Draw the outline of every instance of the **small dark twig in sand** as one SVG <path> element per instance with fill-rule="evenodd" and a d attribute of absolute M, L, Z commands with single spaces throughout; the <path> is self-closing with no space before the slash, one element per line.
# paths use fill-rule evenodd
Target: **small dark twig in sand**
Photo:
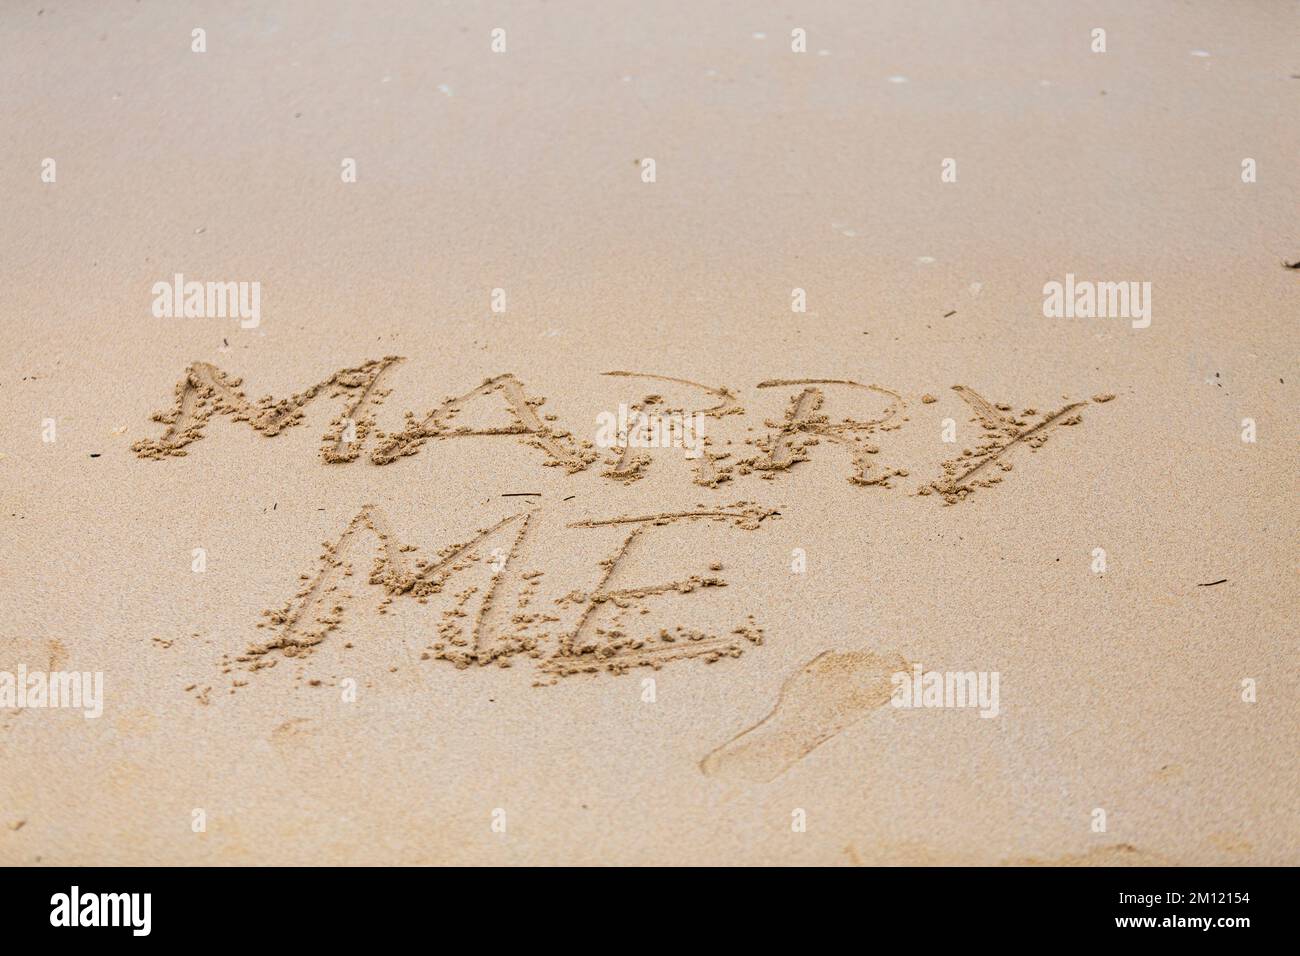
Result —
<path fill-rule="evenodd" d="M 503 493 L 501 496 L 505 497 L 522 496 L 541 496 L 542 493 Z"/>
<path fill-rule="evenodd" d="M 1300 259 L 1293 262 L 1289 262 L 1284 259 L 1282 263 L 1285 268 L 1294 270 L 1295 269 L 1300 269 Z"/>
<path fill-rule="evenodd" d="M 1203 587 L 1208 587 L 1223 583 L 1224 583 L 1229 579 L 1220 579 L 1215 581 L 1206 583 L 1201 583 L 1196 586 Z"/>
<path fill-rule="evenodd" d="M 950 317 L 956 314 L 956 310 L 953 310 L 946 313 L 945 313 L 943 317 L 946 318 Z"/>

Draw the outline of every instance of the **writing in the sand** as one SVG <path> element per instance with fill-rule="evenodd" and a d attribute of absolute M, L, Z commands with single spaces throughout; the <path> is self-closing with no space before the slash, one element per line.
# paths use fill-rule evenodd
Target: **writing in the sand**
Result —
<path fill-rule="evenodd" d="M 603 373 L 650 387 L 696 390 L 708 399 L 703 408 L 672 408 L 657 391 L 617 410 L 598 411 L 594 440 L 579 437 L 541 409 L 546 399 L 530 394 L 520 377 L 511 372 L 494 376 L 459 396 L 451 396 L 423 416 L 407 411 L 396 431 L 378 429 L 377 412 L 391 393 L 387 383 L 403 357 L 389 356 L 342 370 L 286 398 L 249 400 L 237 380 L 208 362 L 193 362 L 176 385 L 173 406 L 152 416 L 165 426 L 161 437 L 137 441 L 131 448 L 142 458 L 184 457 L 218 414 L 246 423 L 263 435 L 274 436 L 303 422 L 306 406 L 325 395 L 343 401 L 322 438 L 320 457 L 332 466 L 356 462 L 369 447 L 368 462 L 381 467 L 418 453 L 429 441 L 471 437 L 512 437 L 541 454 L 542 464 L 573 474 L 587 470 L 607 451 L 601 476 L 626 483 L 643 478 L 651 464 L 650 448 L 671 444 L 672 422 L 680 421 L 695 485 L 712 488 L 750 476 L 771 480 L 809 460 L 820 443 L 845 449 L 852 461 L 848 481 L 862 487 L 893 488 L 912 471 L 895 463 L 880 464 L 882 437 L 905 427 L 909 403 L 897 389 L 843 379 L 791 378 L 759 381 L 757 390 L 784 389 L 789 397 L 782 417 L 763 420 L 766 431 L 753 436 L 753 426 L 724 438 L 721 420 L 746 414 L 735 389 L 649 373 L 621 371 Z M 979 436 L 939 465 L 940 474 L 915 481 L 914 493 L 954 504 L 979 489 L 1000 483 L 1010 467 L 1009 452 L 1018 447 L 1038 449 L 1056 427 L 1077 424 L 1086 401 L 1074 401 L 1047 412 L 1027 407 L 1016 414 L 1010 404 L 990 401 L 968 386 L 951 387 L 973 413 Z M 824 407 L 829 392 L 874 407 L 869 417 L 830 418 Z M 506 416 L 496 424 L 465 425 L 458 422 L 470 409 L 493 402 Z M 941 442 L 957 445 L 957 422 L 945 417 L 937 435 Z M 718 423 L 719 435 L 711 435 L 697 423 L 708 419 Z M 927 393 L 919 399 L 924 406 L 938 401 Z"/>
<path fill-rule="evenodd" d="M 553 683 L 557 677 L 602 670 L 619 673 L 634 667 L 659 667 L 670 661 L 699 657 L 711 662 L 740 655 L 746 647 L 762 643 L 762 631 L 752 618 L 728 622 L 723 608 L 712 623 L 682 626 L 673 620 L 686 596 L 727 586 L 722 555 L 727 544 L 715 532 L 759 531 L 779 513 L 745 501 L 724 506 L 562 523 L 539 507 L 509 515 L 463 541 L 442 546 L 431 559 L 421 558 L 419 546 L 399 540 L 382 508 L 366 504 L 333 541 L 326 542 L 313 573 L 302 575 L 303 587 L 280 608 L 265 611 L 260 626 L 272 635 L 223 662 L 227 668 L 259 672 L 283 658 L 307 658 L 342 624 L 359 595 L 352 590 L 355 562 L 368 556 L 374 559 L 365 582 L 380 593 L 379 613 L 399 611 L 395 604 L 441 606 L 436 628 L 430 632 L 424 610 L 413 608 L 421 633 L 430 635 L 421 659 L 445 660 L 461 668 L 492 664 L 507 667 L 519 660 L 537 665 L 536 684 Z M 539 592 L 545 572 L 531 563 L 553 551 L 561 534 L 608 532 L 608 555 L 589 567 L 570 562 L 574 587 L 543 600 Z M 696 570 L 671 576 L 655 571 L 654 557 L 664 555 L 664 542 L 653 540 L 667 532 L 694 534 L 696 552 L 716 551 L 711 560 L 695 555 Z M 534 547 L 536 531 L 549 523 L 545 547 Z"/>
<path fill-rule="evenodd" d="M 364 505 L 326 547 L 296 595 L 258 624 L 271 635 L 223 662 L 225 672 L 264 670 L 287 658 L 308 658 L 343 622 L 356 598 L 353 561 L 362 541 L 373 543 L 373 565 L 364 580 L 380 592 L 379 614 L 408 614 L 412 606 L 437 601 L 441 617 L 421 657 L 462 666 L 532 662 L 543 684 L 568 674 L 661 665 L 688 656 L 720 661 L 762 641 L 762 628 L 732 604 L 727 620 L 704 623 L 698 599 L 693 603 L 692 626 L 683 626 L 676 600 L 726 587 L 721 559 L 701 563 L 706 544 L 681 538 L 690 529 L 720 527 L 755 532 L 779 515 L 777 509 L 743 501 L 727 505 L 557 523 L 557 510 L 534 507 L 507 516 L 463 542 L 443 546 L 429 559 L 420 558 L 415 544 L 401 544 L 379 507 Z M 818 445 L 841 449 L 852 462 L 847 481 L 858 487 L 895 488 L 910 479 L 910 468 L 880 463 L 883 441 L 909 422 L 907 398 L 897 389 L 843 379 L 813 378 L 766 379 L 755 388 L 785 393 L 784 412 L 751 424 L 734 388 L 644 372 L 616 371 L 604 375 L 647 390 L 642 398 L 597 412 L 594 440 L 581 438 L 561 425 L 515 373 L 501 373 L 419 415 L 406 411 L 397 428 L 379 429 L 378 419 L 400 356 L 388 356 L 343 369 L 287 398 L 248 400 L 240 380 L 205 362 L 192 363 L 176 385 L 173 407 L 155 414 L 163 433 L 132 445 L 138 457 L 156 459 L 184 457 L 217 415 L 245 423 L 268 438 L 303 423 L 309 405 L 322 396 L 342 402 L 322 437 L 320 456 L 331 467 L 366 460 L 381 467 L 415 455 L 429 442 L 463 438 L 510 438 L 533 450 L 543 464 L 571 475 L 586 471 L 604 455 L 602 477 L 629 485 L 647 475 L 654 449 L 680 447 L 695 484 L 707 488 L 753 479 L 773 480 L 811 461 Z M 953 385 L 952 392 L 967 407 L 976 436 L 938 465 L 938 474 L 912 481 L 912 493 L 952 504 L 1002 482 L 1016 449 L 1037 450 L 1059 426 L 1078 424 L 1085 401 L 1070 401 L 1049 412 L 992 401 L 966 385 Z M 575 589 L 543 591 L 544 568 L 528 566 L 533 531 L 548 525 L 545 554 L 564 547 L 557 534 L 616 532 L 607 552 Z M 697 566 L 671 576 L 638 574 L 633 567 L 669 527 L 680 537 L 663 552 Z M 825 408 L 829 394 L 859 411 L 834 419 Z M 956 444 L 956 420 L 941 419 L 938 441 Z M 699 393 L 695 409 L 668 401 L 663 393 Z M 572 541 L 571 553 L 591 548 L 591 541 Z M 793 572 L 800 573 L 803 556 L 794 548 Z M 940 400 L 923 393 L 920 406 L 934 406 Z"/>

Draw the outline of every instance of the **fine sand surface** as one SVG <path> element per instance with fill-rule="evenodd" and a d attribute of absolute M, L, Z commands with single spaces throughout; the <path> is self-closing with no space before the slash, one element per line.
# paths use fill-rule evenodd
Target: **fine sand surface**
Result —
<path fill-rule="evenodd" d="M 480 3 L 32 3 L 0 9 L 0 322 L 0 670 L 103 672 L 103 716 L 68 709 L 0 708 L 0 864 L 504 863 L 1218 865 L 1300 863 L 1296 481 L 1297 295 L 1300 79 L 1291 3 L 833 3 Z M 595 448 L 598 416 L 623 404 L 704 414 L 704 455 Z M 893 675 L 914 668 L 999 675 L 999 710 L 891 707 Z M 1151 319 L 1043 317 L 1044 283 L 1078 280 L 1151 283 Z M 260 283 L 260 320 L 155 317 L 153 284 L 186 280 Z"/>

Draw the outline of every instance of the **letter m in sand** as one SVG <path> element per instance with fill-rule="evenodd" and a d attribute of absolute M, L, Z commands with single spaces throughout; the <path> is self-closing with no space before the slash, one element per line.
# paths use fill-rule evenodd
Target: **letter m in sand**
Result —
<path fill-rule="evenodd" d="M 166 426 L 161 438 L 139 440 L 131 447 L 140 457 L 157 458 L 186 455 L 186 446 L 203 437 L 206 426 L 215 413 L 248 423 L 262 435 L 273 436 L 303 420 L 305 406 L 325 392 L 344 399 L 343 407 L 322 439 L 322 457 L 329 462 L 348 462 L 357 458 L 374 423 L 374 407 L 387 393 L 380 383 L 391 367 L 403 359 L 394 355 L 338 371 L 319 383 L 279 401 L 268 395 L 251 403 L 241 389 L 242 380 L 234 378 L 207 362 L 192 362 L 175 388 L 175 399 L 171 409 L 153 414 L 152 419 Z"/>

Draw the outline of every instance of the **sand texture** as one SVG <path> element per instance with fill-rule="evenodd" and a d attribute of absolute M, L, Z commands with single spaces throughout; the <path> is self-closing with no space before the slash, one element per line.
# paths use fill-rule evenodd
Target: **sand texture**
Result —
<path fill-rule="evenodd" d="M 1296 416 L 1300 306 L 1300 61 L 1292 6 L 1222 2 L 886 3 L 345 3 L 292 0 L 263 4 L 10 2 L 0 12 L 0 277 L 0 522 L 0 864 L 989 864 L 1062 866 L 1300 864 Z M 5 704 L 4 674 L 100 673 L 103 711 Z M 944 673 L 998 695 L 995 706 L 947 706 Z M 1102 284 L 1133 282 L 1132 315 L 1115 313 Z M 1068 277 L 1071 315 L 1044 314 Z M 602 440 L 622 418 L 645 443 Z M 916 707 L 897 706 L 902 680 L 916 681 Z"/>

